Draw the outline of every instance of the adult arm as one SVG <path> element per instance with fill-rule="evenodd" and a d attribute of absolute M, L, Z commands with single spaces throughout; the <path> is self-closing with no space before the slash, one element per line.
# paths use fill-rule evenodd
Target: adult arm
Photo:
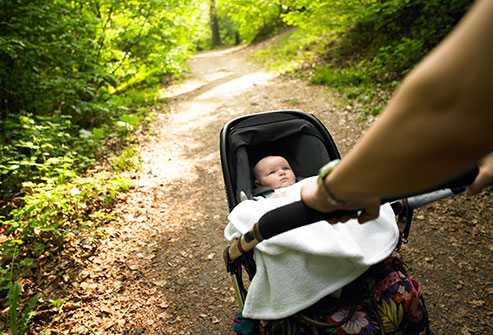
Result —
<path fill-rule="evenodd" d="M 308 206 L 323 211 L 362 206 L 368 211 L 359 221 L 365 221 L 378 216 L 378 206 L 379 198 L 417 192 L 448 180 L 470 167 L 493 149 L 493 96 L 492 92 L 493 84 L 493 2 L 489 0 L 478 0 L 453 32 L 409 74 L 375 123 L 332 173 L 325 178 L 325 184 L 335 198 L 343 202 L 354 202 L 353 206 L 337 207 L 329 205 L 323 198 L 323 192 L 314 184 L 308 185 L 302 189 L 302 198 Z"/>

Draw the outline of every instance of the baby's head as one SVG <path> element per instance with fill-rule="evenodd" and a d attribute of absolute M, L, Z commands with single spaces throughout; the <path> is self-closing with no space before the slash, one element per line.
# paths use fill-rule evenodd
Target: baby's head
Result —
<path fill-rule="evenodd" d="M 256 163 L 253 169 L 255 180 L 254 182 L 256 186 L 268 186 L 275 189 L 286 187 L 295 183 L 296 182 L 296 178 L 287 160 L 280 156 L 266 156 Z"/>

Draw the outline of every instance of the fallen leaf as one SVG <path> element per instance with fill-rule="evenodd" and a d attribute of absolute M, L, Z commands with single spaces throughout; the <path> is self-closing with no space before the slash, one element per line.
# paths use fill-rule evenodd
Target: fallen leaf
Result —
<path fill-rule="evenodd" d="M 484 305 L 485 303 L 485 301 L 481 300 L 477 300 L 473 299 L 475 300 L 470 300 L 468 303 L 476 307 L 480 307 Z"/>
<path fill-rule="evenodd" d="M 68 301 L 63 304 L 64 311 L 65 310 L 73 310 L 77 309 L 81 307 L 81 303 L 79 302 L 72 302 Z"/>
<path fill-rule="evenodd" d="M 160 287 L 165 287 L 168 283 L 168 281 L 166 280 L 157 280 L 159 281 L 155 281 L 154 284 Z"/>

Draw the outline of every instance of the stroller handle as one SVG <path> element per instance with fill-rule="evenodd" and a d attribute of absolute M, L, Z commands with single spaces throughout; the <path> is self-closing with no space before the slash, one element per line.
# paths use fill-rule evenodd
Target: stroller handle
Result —
<path fill-rule="evenodd" d="M 268 212 L 262 216 L 256 224 L 235 243 L 229 247 L 229 256 L 231 260 L 238 258 L 244 253 L 250 250 L 263 240 L 302 226 L 323 220 L 327 220 L 349 214 L 355 214 L 357 211 L 349 211 L 339 210 L 326 213 L 317 211 L 309 207 L 302 201 L 298 201 L 287 205 L 280 207 Z M 417 208 L 452 195 L 457 194 L 465 190 L 465 186 L 471 184 L 475 179 L 479 171 L 479 167 L 475 166 L 457 177 L 437 186 L 420 193 L 382 199 L 382 204 L 402 199 L 406 199 L 413 208 Z M 392 206 L 395 212 L 399 206 Z"/>
<path fill-rule="evenodd" d="M 345 214 L 355 214 L 355 212 L 340 210 L 327 213 L 323 213 L 310 208 L 302 200 L 271 211 L 262 216 L 258 222 L 260 235 L 265 239 L 267 239 L 286 231 L 322 220 L 326 220 L 343 216 Z M 382 199 L 381 202 L 383 204 L 405 198 L 411 199 L 411 203 L 413 203 L 415 208 L 419 207 L 443 198 L 441 190 L 448 190 L 444 192 L 452 196 L 459 188 L 472 184 L 480 169 L 476 166 L 453 179 L 430 189 L 418 193 Z M 420 199 L 425 197 L 426 201 Z"/>

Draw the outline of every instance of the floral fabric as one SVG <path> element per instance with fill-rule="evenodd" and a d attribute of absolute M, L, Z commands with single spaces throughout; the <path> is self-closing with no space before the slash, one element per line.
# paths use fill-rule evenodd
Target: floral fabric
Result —
<path fill-rule="evenodd" d="M 425 307 L 420 284 L 409 276 L 402 262 L 397 257 L 388 257 L 379 267 L 377 273 L 370 271 L 366 273 L 358 284 L 358 287 L 365 286 L 370 294 L 362 294 L 356 303 L 346 302 L 334 310 L 327 312 L 314 311 L 313 308 L 303 312 L 312 319 L 331 324 L 344 322 L 336 327 L 327 327 L 315 326 L 319 334 L 352 334 L 373 335 L 382 334 L 382 327 L 386 334 L 405 335 L 424 335 L 429 334 L 428 325 L 428 315 Z M 286 319 L 258 322 L 258 335 L 311 335 L 314 325 L 306 321 L 299 315 L 295 315 Z"/>

